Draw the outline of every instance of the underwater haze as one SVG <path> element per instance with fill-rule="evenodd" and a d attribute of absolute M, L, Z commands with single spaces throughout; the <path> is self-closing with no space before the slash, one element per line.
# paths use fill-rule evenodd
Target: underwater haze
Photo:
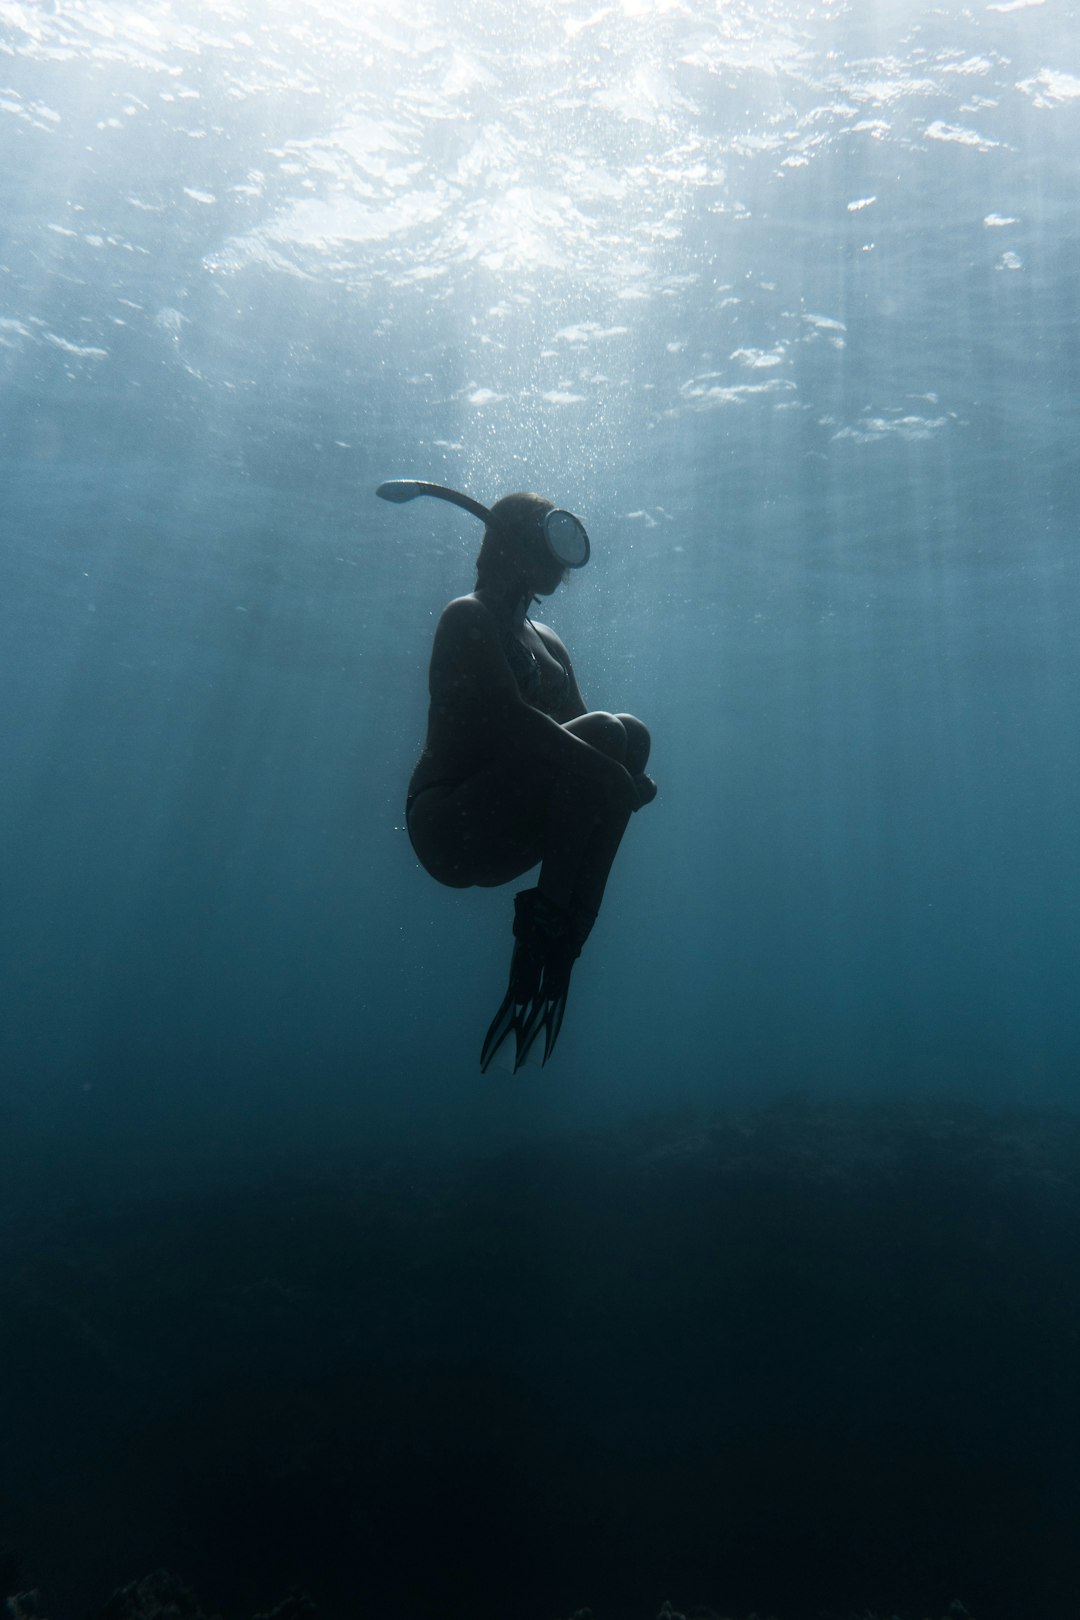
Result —
<path fill-rule="evenodd" d="M 216 1362 L 179 1398 L 185 1347 L 127 1337 L 141 1309 L 201 1321 L 177 1228 L 209 1256 L 231 1221 L 290 1246 L 268 1178 L 401 1175 L 374 1213 L 290 1204 L 310 1243 L 286 1288 L 313 1337 L 289 1339 L 290 1433 L 307 1429 L 296 1380 L 359 1353 L 360 1325 L 321 1317 L 303 1290 L 328 1251 L 371 1240 L 407 1293 L 388 1302 L 382 1364 L 396 1367 L 442 1337 L 409 1292 L 433 1266 L 463 1314 L 448 1340 L 487 1368 L 511 1322 L 556 1360 L 578 1320 L 543 1236 L 557 1195 L 514 1209 L 529 1242 L 457 1290 L 478 1207 L 505 1224 L 502 1171 L 428 1233 L 459 1233 L 445 1268 L 418 1237 L 454 1164 L 527 1164 L 580 1132 L 650 1133 L 649 1120 L 776 1107 L 787 1124 L 782 1155 L 833 1166 L 835 1107 L 1073 1112 L 1080 1072 L 1080 554 L 1080 6 L 1071 0 L 386 0 L 0 0 L 0 1123 L 17 1314 L 34 1308 L 18 1352 L 37 1391 L 9 1431 L 41 1474 L 6 1522 L 23 1582 L 53 1587 L 72 1617 L 159 1563 L 217 1584 L 205 1599 L 247 1614 L 304 1582 L 332 1615 L 353 1613 L 338 1553 L 286 1551 L 296 1502 L 258 1499 L 236 1567 L 208 1559 L 189 1503 L 131 1529 L 152 1461 L 128 1451 L 110 1522 L 67 1539 L 103 1451 L 169 1409 L 158 1458 L 183 1452 L 186 1400 L 235 1456 L 280 1420 L 279 1386 L 241 1435 L 223 1414 L 280 1320 L 215 1318 Z M 547 1068 L 480 1075 L 479 1046 L 506 982 L 513 890 L 441 889 L 418 866 L 404 828 L 404 792 L 424 735 L 431 633 L 446 601 L 471 589 L 480 525 L 437 501 L 392 508 L 373 497 L 385 478 L 429 478 L 485 501 L 524 488 L 582 515 L 593 561 L 542 609 L 571 651 L 587 706 L 639 714 L 651 728 L 658 799 L 631 823 Z M 405 1613 L 550 1620 L 588 1602 L 602 1620 L 654 1615 L 684 1556 L 701 1600 L 800 1618 L 800 1601 L 857 1605 L 1021 1599 L 1027 1570 L 1055 1571 L 1043 1599 L 1000 1615 L 1060 1616 L 1080 1591 L 1040 1541 L 978 1589 L 995 1538 L 908 1567 L 860 1521 L 861 1575 L 829 1539 L 816 1585 L 768 1586 L 803 1555 L 749 1530 L 711 1566 L 676 1527 L 641 1608 L 603 1609 L 604 1579 L 633 1565 L 635 1534 L 581 1522 L 564 1548 L 556 1509 L 486 1588 L 473 1571 L 416 1589 Z M 581 1444 L 703 1445 L 673 1403 L 636 1428 L 646 1375 L 612 1395 L 599 1316 L 596 1363 L 547 1399 Z M 1051 1227 L 1059 1244 L 1010 1369 L 1080 1328 L 1066 1319 L 1074 1228 L 1038 1207 L 1021 1218 L 1016 1277 Z M 743 1394 L 783 1458 L 801 1392 L 835 1433 L 844 1382 L 825 1334 L 814 1369 Z M 756 1327 L 747 1365 L 771 1353 L 789 1318 L 691 1257 L 677 1310 L 712 1322 L 734 1290 Z M 1045 1458 L 1039 1484 L 1000 1514 L 1068 1542 L 1080 1477 Z M 624 1282 L 649 1239 L 632 1178 L 612 1188 Z M 989 1179 L 953 1219 L 987 1237 L 982 1324 L 997 1320 L 998 1215 L 979 1225 Z M 935 1196 L 933 1130 L 903 1161 L 902 1220 Z M 445 1523 L 433 1497 L 421 1510 L 395 1475 L 400 1518 L 369 1533 L 407 1566 L 405 1522 Z M 148 1198 L 180 1200 L 159 1262 L 131 1259 Z M 940 1501 L 956 1503 L 990 1441 L 973 1411 Z M 820 1205 L 754 1185 L 746 1209 L 789 1208 L 838 1253 Z M 548 1278 L 542 1322 L 504 1299 L 519 1261 Z M 424 1387 L 430 1413 L 491 1410 L 487 1386 Z M 589 1231 L 596 1207 L 558 1154 L 550 1174 Z M 252 1302 L 271 1260 L 239 1245 L 237 1296 Z M 863 1219 L 875 1153 L 860 1146 L 848 1221 Z M 666 1175 L 701 1132 L 658 1124 Z M 324 1453 L 323 1527 L 339 1509 L 346 1471 Z M 520 1578 L 546 1560 L 584 1574 L 563 1590 Z M 1075 1407 L 1039 1410 L 1043 1438 L 1080 1431 Z M 114 1200 L 111 1237 L 61 1225 Z M 912 1358 L 933 1357 L 934 1304 L 918 1298 L 905 1320 L 929 1325 Z M 914 1392 L 882 1420 L 894 1440 L 926 1408 Z M 251 1488 L 256 1463 L 205 1510 L 208 1525 Z M 344 1426 L 374 1422 L 368 1405 L 332 1384 Z M 414 1395 L 397 1383 L 362 1401 L 415 1415 Z M 707 1406 L 711 1338 L 683 1379 Z M 1028 1454 L 1019 1418 L 998 1476 L 1010 1480 Z M 959 1361 L 940 1390 L 942 1425 L 968 1375 Z M 520 1394 L 537 1368 L 525 1351 L 505 1375 Z M 230 1188 L 254 1189 L 248 1216 L 216 1203 Z M 711 1455 L 723 1458 L 727 1418 L 711 1407 Z M 1064 1359 L 1037 1375 L 1069 1401 Z M 525 1454 L 558 1442 L 521 1420 Z M 739 1465 L 775 1480 L 754 1440 Z M 1073 1187 L 1073 1160 L 1037 1182 Z"/>
<path fill-rule="evenodd" d="M 4 6 L 2 270 L 4 778 L 4 1087 L 9 1108 L 35 1130 L 106 1140 L 116 1132 L 319 1133 L 320 1124 L 450 1132 L 634 1111 L 669 1099 L 804 1089 L 1073 1100 L 1080 1043 L 1076 545 L 1080 62 L 1075 5 L 566 5 L 379 6 L 95 5 Z M 448 507 L 381 507 L 373 486 L 389 476 L 431 477 L 489 501 L 509 489 L 536 488 L 585 517 L 595 565 L 548 605 L 591 705 L 639 712 L 652 729 L 660 800 L 631 827 L 550 1074 L 509 1088 L 478 1076 L 478 1046 L 503 985 L 509 894 L 439 892 L 416 866 L 403 827 L 403 791 L 423 734 L 430 632 L 444 601 L 471 588 L 478 526 Z"/>

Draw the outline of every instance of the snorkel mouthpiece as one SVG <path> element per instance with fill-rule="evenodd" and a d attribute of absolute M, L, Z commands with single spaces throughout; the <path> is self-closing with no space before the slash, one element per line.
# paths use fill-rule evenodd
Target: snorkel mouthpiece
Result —
<path fill-rule="evenodd" d="M 589 561 L 590 543 L 585 528 L 578 518 L 566 510 L 555 508 L 546 512 L 540 521 L 543 537 L 554 560 L 563 568 L 574 569 L 582 567 Z M 375 490 L 376 496 L 395 504 L 403 504 L 424 495 L 446 501 L 462 508 L 478 518 L 487 525 L 499 527 L 498 521 L 487 508 L 467 495 L 444 486 L 425 481 L 399 479 L 382 482 Z"/>

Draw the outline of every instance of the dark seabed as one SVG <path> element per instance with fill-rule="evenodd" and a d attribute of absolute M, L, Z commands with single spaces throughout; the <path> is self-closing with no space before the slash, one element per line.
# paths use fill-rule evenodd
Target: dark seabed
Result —
<path fill-rule="evenodd" d="M 1071 1115 L 900 1105 L 871 1108 L 790 1099 L 769 1108 L 658 1119 L 451 1162 L 417 1158 L 223 1183 L 177 1198 L 135 1186 L 87 1199 L 40 1186 L 6 1211 L 0 1306 L 7 1328 L 0 1380 L 8 1471 L 19 1477 L 9 1577 L 42 1587 L 50 1616 L 85 1616 L 135 1574 L 167 1566 L 228 1617 L 265 1613 L 296 1589 L 333 1620 L 370 1614 L 563 1620 L 586 1606 L 598 1617 L 653 1617 L 666 1599 L 687 1614 L 935 1618 L 957 1599 L 979 1620 L 1060 1620 L 1080 1603 L 1075 1529 L 1080 1486 L 1080 1294 L 1080 1123 Z"/>

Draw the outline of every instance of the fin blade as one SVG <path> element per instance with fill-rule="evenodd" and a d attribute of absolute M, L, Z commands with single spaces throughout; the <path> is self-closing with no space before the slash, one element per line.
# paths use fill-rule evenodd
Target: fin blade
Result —
<path fill-rule="evenodd" d="M 509 1073 L 516 1073 L 526 1059 L 533 1040 L 531 1032 L 537 1006 L 536 997 L 524 1002 L 515 1001 L 512 990 L 508 990 L 485 1038 L 481 1055 L 481 1072 L 485 1074 L 491 1066 Z"/>
<path fill-rule="evenodd" d="M 568 989 L 564 988 L 559 996 L 553 1000 L 544 1023 L 545 1039 L 544 1055 L 541 1061 L 541 1066 L 545 1065 L 554 1052 L 561 1030 L 565 1013 Z"/>
<path fill-rule="evenodd" d="M 545 1031 L 545 1048 L 546 1046 L 546 1028 L 550 1007 L 549 1001 L 541 995 L 536 998 L 529 1009 L 529 1014 L 518 1035 L 518 1045 L 515 1072 L 528 1062 L 542 1068 L 544 1059 L 539 1055 L 539 1038 L 541 1031 Z"/>
<path fill-rule="evenodd" d="M 485 1073 L 506 1046 L 509 1037 L 512 1033 L 516 1034 L 515 1006 L 511 992 L 508 991 L 488 1029 L 482 1048 L 480 1063 L 481 1072 Z M 505 1062 L 496 1066 L 505 1067 Z"/>

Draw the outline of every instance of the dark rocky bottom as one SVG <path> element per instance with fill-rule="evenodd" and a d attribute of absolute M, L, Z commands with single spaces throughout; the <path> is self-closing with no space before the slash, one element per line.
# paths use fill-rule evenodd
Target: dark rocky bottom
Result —
<path fill-rule="evenodd" d="M 680 1611 L 828 1620 L 873 1612 L 922 1620 L 961 1598 L 978 1620 L 1055 1620 L 1080 1608 L 1075 1532 L 1080 1496 L 1080 1121 L 1068 1114 L 989 1115 L 910 1105 L 871 1109 L 792 1102 L 755 1113 L 665 1120 L 465 1163 L 402 1163 L 169 1196 L 136 1193 L 8 1210 L 0 1252 L 0 1419 L 6 1588 L 40 1587 L 50 1620 L 79 1620 L 102 1609 L 108 1593 L 159 1565 L 179 1571 L 216 1611 L 244 1620 L 300 1589 L 332 1620 L 395 1612 L 421 1620 L 562 1620 L 587 1604 L 598 1620 L 649 1620 L 669 1597 Z"/>

